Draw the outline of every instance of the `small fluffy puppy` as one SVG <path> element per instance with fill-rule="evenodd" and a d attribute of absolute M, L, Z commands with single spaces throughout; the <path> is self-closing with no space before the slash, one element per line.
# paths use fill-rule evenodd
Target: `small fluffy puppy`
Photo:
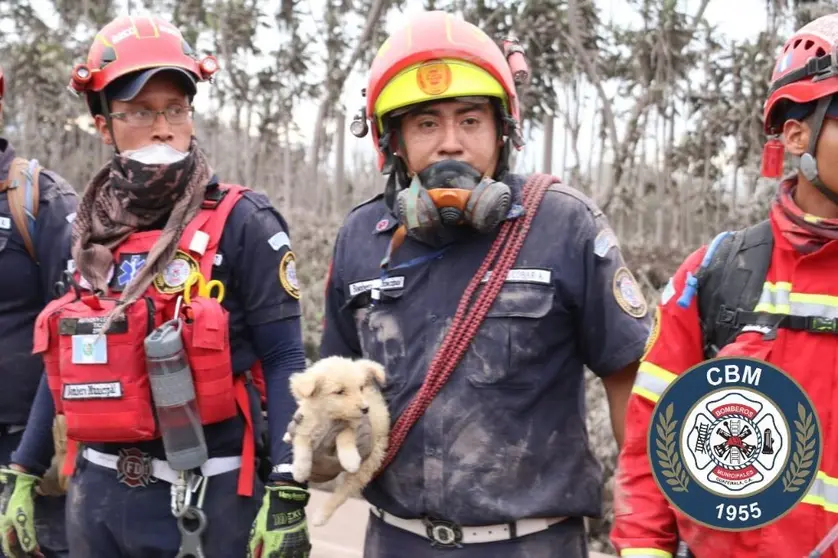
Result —
<path fill-rule="evenodd" d="M 302 418 L 295 427 L 293 437 L 286 432 L 285 441 L 292 444 L 294 452 L 293 477 L 298 482 L 305 482 L 311 474 L 313 450 L 336 423 L 346 424 L 336 437 L 337 456 L 344 471 L 337 480 L 337 485 L 322 509 L 313 518 L 313 525 L 324 525 L 337 508 L 351 496 L 358 496 L 380 466 L 386 454 L 390 427 L 390 418 L 386 403 L 379 389 L 385 383 L 385 370 L 379 363 L 366 359 L 353 360 L 342 357 L 329 357 L 318 361 L 302 373 L 293 374 L 290 379 L 290 387 Z M 356 429 L 365 413 L 369 417 L 371 436 L 371 452 L 363 462 L 357 448 Z"/>

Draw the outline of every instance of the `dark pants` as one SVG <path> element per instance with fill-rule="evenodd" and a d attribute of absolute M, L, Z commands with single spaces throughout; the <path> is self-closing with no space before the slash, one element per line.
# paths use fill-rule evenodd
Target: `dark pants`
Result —
<path fill-rule="evenodd" d="M 65 496 L 36 496 L 34 509 L 37 541 L 41 551 L 45 558 L 65 558 L 69 556 L 65 528 Z M 22 436 L 22 432 L 17 432 L 12 434 L 0 433 L 0 463 L 8 465 L 12 453 L 17 447 Z M 0 549 L 0 558 L 5 556 Z"/>
<path fill-rule="evenodd" d="M 463 545 L 459 548 L 445 549 L 432 547 L 429 540 L 386 523 L 374 515 L 370 513 L 364 548 L 364 558 L 556 558 L 588 558 L 587 541 L 583 518 L 570 518 L 545 530 L 515 539 L 497 542 Z"/>
<path fill-rule="evenodd" d="M 171 511 L 171 484 L 160 479 L 146 486 L 130 487 L 118 481 L 116 471 L 91 463 L 80 456 L 68 490 L 67 521 L 71 558 L 174 558 L 182 542 L 177 522 Z M 260 480 L 256 479 L 252 498 L 237 496 L 238 470 L 209 477 L 202 509 L 206 514 L 208 522 L 202 538 L 202 547 L 206 558 L 245 558 L 251 527 L 261 505 L 264 488 Z M 196 504 L 197 495 L 191 501 Z"/>

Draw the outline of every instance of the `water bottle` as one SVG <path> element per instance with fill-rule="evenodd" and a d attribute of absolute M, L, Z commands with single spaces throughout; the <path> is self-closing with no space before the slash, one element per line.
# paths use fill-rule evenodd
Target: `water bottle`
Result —
<path fill-rule="evenodd" d="M 168 463 L 174 470 L 182 471 L 200 467 L 208 458 L 208 452 L 197 404 L 192 374 L 183 346 L 181 335 L 182 321 L 176 318 L 163 324 L 150 333 L 145 340 L 145 348 L 147 367 L 159 426 Z"/>

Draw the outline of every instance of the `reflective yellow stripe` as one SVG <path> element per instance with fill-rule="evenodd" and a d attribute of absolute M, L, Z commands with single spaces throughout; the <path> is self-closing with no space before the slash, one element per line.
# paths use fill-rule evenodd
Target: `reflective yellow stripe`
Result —
<path fill-rule="evenodd" d="M 653 402 L 656 402 L 669 384 L 676 378 L 676 375 L 648 361 L 642 361 L 639 367 L 638 372 L 632 390 L 635 393 Z"/>
<path fill-rule="evenodd" d="M 821 507 L 828 512 L 833 513 L 838 513 L 838 479 L 830 477 L 821 471 L 818 471 L 816 478 L 806 495 L 801 502 Z"/>
<path fill-rule="evenodd" d="M 788 282 L 779 282 L 775 283 L 765 282 L 758 304 L 753 311 L 758 312 L 764 312 L 776 314 L 786 314 L 805 317 L 810 316 L 830 319 L 838 318 L 838 297 L 830 295 L 792 292 L 792 284 Z"/>
<path fill-rule="evenodd" d="M 620 554 L 621 557 L 648 558 L 672 558 L 672 554 L 666 551 L 650 548 L 631 548 L 622 550 Z"/>

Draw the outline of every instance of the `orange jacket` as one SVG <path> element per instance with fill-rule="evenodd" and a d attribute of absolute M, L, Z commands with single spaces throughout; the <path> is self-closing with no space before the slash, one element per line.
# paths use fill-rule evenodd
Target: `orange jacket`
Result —
<path fill-rule="evenodd" d="M 718 356 L 745 356 L 764 360 L 789 373 L 808 394 L 819 416 L 823 437 L 823 456 L 817 477 L 804 499 L 782 518 L 761 528 L 744 532 L 730 532 L 712 529 L 692 521 L 670 506 L 654 480 L 647 454 L 647 438 L 650 419 L 656 402 L 669 383 L 678 375 L 704 360 L 696 295 L 687 309 L 678 306 L 677 300 L 683 291 L 687 272 L 696 270 L 707 250 L 704 245 L 688 257 L 674 275 L 671 286 L 666 289 L 657 310 L 657 321 L 630 397 L 626 415 L 625 442 L 618 459 L 614 493 L 614 524 L 610 539 L 621 556 L 668 558 L 675 553 L 678 539 L 685 541 L 696 558 L 802 558 L 810 553 L 838 520 L 838 428 L 831 416 L 838 413 L 834 400 L 838 394 L 838 336 L 779 328 L 775 341 L 766 341 L 759 332 L 742 333 L 720 352 Z M 781 224 L 771 218 L 775 246 L 760 301 L 754 311 L 838 318 L 838 241 L 832 241 L 816 252 L 804 255 L 793 248 L 780 232 Z M 838 549 L 834 548 L 822 555 L 826 558 L 838 558 Z"/>

